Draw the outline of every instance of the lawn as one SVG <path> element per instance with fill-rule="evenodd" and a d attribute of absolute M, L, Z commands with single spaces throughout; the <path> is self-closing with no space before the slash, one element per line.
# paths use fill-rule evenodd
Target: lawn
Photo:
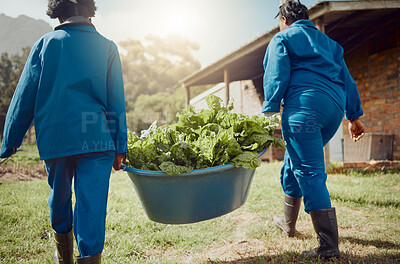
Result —
<path fill-rule="evenodd" d="M 300 232 L 299 237 L 287 238 L 272 223 L 273 215 L 281 213 L 283 194 L 280 187 L 279 174 L 281 163 L 264 163 L 256 171 L 247 202 L 242 207 L 231 213 L 218 218 L 193 224 L 179 225 L 168 225 L 151 222 L 146 216 L 126 172 L 116 172 L 111 176 L 105 248 L 103 254 L 103 263 L 277 263 L 325 263 L 320 260 L 303 259 L 300 255 L 303 250 L 308 250 L 317 245 L 310 217 L 301 209 L 297 227 Z M 382 173 L 366 174 L 352 173 L 348 175 L 336 174 L 328 176 L 328 184 L 333 204 L 337 210 L 342 259 L 330 263 L 400 263 L 400 173 Z M 0 184 L 0 263 L 53 263 L 54 244 L 52 240 L 52 232 L 49 222 L 47 203 L 49 189 L 45 180 L 38 180 L 26 182 L 13 182 Z"/>
<path fill-rule="evenodd" d="M 18 180 L 19 181 L 26 181 L 46 178 L 47 176 L 43 162 L 40 161 L 38 150 L 35 144 L 23 144 L 16 154 L 6 159 L 0 159 L 0 161 L 4 161 L 0 166 L 0 183 L 10 182 Z"/>
<path fill-rule="evenodd" d="M 41 162 L 40 161 L 40 160 L 37 147 L 36 144 L 23 144 L 18 150 L 18 152 L 7 159 L 4 164 L 11 163 L 20 164 L 18 165 L 24 166 L 35 165 Z"/>

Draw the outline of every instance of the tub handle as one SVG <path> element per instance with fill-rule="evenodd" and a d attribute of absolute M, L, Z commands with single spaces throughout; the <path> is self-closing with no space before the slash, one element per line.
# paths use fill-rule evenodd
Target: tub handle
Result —
<path fill-rule="evenodd" d="M 122 163 L 121 165 L 121 169 L 124 171 L 127 171 L 127 168 L 128 166 Z"/>

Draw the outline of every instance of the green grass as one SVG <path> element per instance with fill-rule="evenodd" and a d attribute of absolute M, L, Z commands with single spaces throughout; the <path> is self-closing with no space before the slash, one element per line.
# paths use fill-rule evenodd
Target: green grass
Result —
<path fill-rule="evenodd" d="M 326 263 L 321 260 L 303 259 L 300 255 L 303 250 L 309 250 L 317 245 L 310 217 L 302 210 L 299 216 L 297 227 L 301 234 L 294 238 L 287 238 L 272 223 L 273 215 L 282 213 L 282 193 L 279 180 L 280 163 L 264 164 L 256 172 L 247 201 L 244 206 L 229 214 L 218 218 L 193 224 L 179 225 L 168 225 L 152 222 L 146 216 L 129 179 L 125 172 L 114 173 L 111 177 L 105 247 L 103 254 L 103 263 L 257 263 Z M 329 175 L 328 183 L 333 205 L 337 210 L 342 259 L 330 263 L 400 263 L 400 174 L 359 174 L 349 175 Z M 54 246 L 48 213 L 47 202 L 49 191 L 45 180 L 28 182 L 6 183 L 0 185 L 0 263 L 53 263 Z"/>
<path fill-rule="evenodd" d="M 39 164 L 40 163 L 40 159 L 38 151 L 36 144 L 23 144 L 18 150 L 16 154 L 13 155 L 6 160 L 4 164 L 11 163 L 13 163 L 18 164 L 22 166 Z"/>

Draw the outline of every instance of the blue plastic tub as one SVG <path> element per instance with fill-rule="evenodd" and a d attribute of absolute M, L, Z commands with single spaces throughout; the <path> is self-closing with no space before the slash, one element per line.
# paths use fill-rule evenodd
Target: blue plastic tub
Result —
<path fill-rule="evenodd" d="M 242 168 L 237 168 L 230 164 L 215 167 L 197 170 L 187 173 L 172 176 L 163 172 L 142 170 L 126 166 L 123 166 L 123 170 L 127 171 L 144 209 L 148 217 L 153 221 L 168 224 L 177 224 L 192 223 L 210 219 L 229 213 L 241 206 L 246 201 L 254 173 L 253 171 Z"/>

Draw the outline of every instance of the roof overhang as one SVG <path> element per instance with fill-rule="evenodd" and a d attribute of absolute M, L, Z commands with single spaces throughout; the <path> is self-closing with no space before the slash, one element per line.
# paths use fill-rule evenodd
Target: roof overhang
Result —
<path fill-rule="evenodd" d="M 389 15 L 388 20 L 394 11 L 397 15 L 400 8 L 400 0 L 365 0 L 363 1 L 327 1 L 319 2 L 309 9 L 309 14 L 310 20 L 314 21 L 318 19 L 322 19 L 325 26 L 325 33 L 342 45 L 352 43 L 357 35 L 361 35 L 360 28 L 363 30 L 372 30 L 374 25 L 378 22 L 382 22 L 382 17 Z M 260 78 L 263 74 L 263 68 L 262 64 L 267 45 L 275 34 L 280 30 L 277 26 L 263 35 L 212 64 L 202 69 L 187 77 L 181 81 L 186 87 L 224 82 L 224 72 L 226 69 L 229 73 L 229 81 L 250 80 Z"/>

